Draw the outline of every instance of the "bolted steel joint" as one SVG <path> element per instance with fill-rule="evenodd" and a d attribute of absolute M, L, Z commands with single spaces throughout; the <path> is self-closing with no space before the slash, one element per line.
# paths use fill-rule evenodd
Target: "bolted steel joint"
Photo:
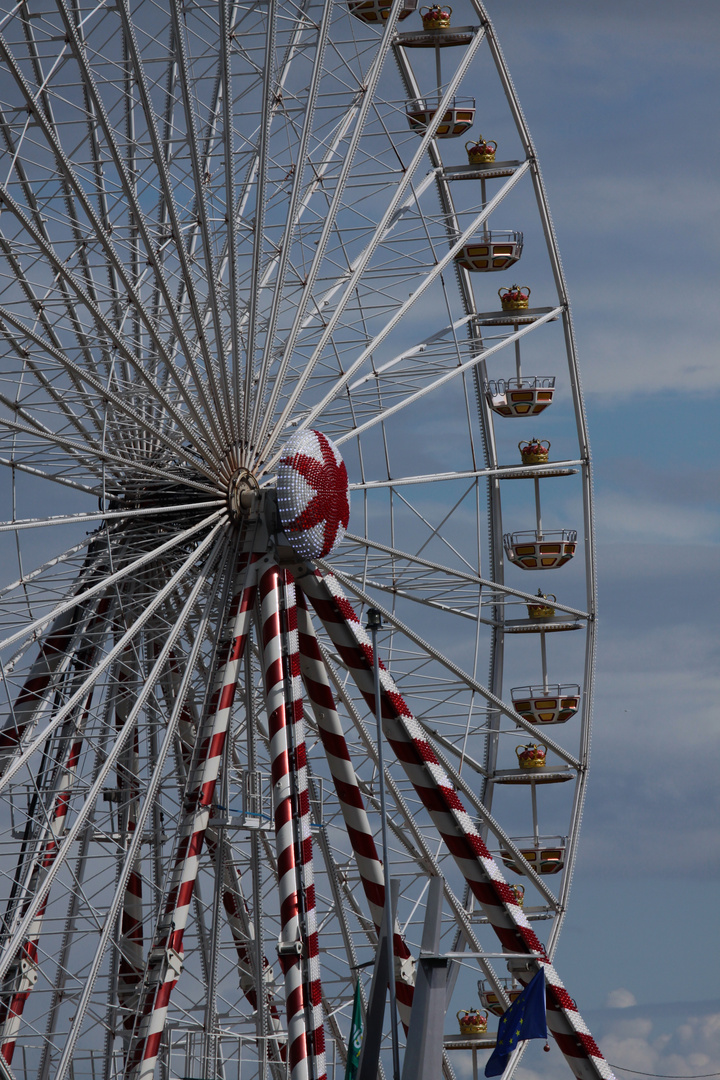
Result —
<path fill-rule="evenodd" d="M 229 480 L 227 495 L 228 508 L 231 519 L 234 523 L 249 515 L 259 505 L 259 486 L 256 479 L 246 468 L 239 468 Z"/>

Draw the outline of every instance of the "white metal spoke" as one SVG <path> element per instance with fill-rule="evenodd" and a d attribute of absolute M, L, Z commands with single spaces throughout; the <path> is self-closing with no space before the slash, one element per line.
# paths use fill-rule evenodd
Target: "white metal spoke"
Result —
<path fill-rule="evenodd" d="M 0 589 L 0 599 L 9 593 L 31 582 L 40 575 L 66 561 L 91 544 L 94 538 L 89 536 L 84 540 L 23 575 L 23 577 L 14 581 Z"/>
<path fill-rule="evenodd" d="M 27 203 L 32 207 L 32 221 L 46 241 L 49 240 L 43 219 L 37 212 L 33 192 L 21 160 L 18 156 L 19 147 L 15 145 L 5 115 L 0 111 L 0 125 L 8 149 L 13 155 L 13 167 L 21 183 Z M 59 346 L 60 342 L 34 289 L 23 272 L 19 262 L 12 252 L 12 248 L 3 238 L 0 242 L 3 252 L 10 262 L 27 298 L 38 316 L 46 335 L 54 346 Z M 87 338 L 75 316 L 71 295 L 65 283 L 61 280 L 61 288 L 68 315 L 75 328 L 75 335 L 80 345 L 85 363 L 89 370 L 95 370 L 96 366 Z M 5 183 L 6 188 L 10 178 L 9 173 Z M 95 421 L 99 424 L 99 416 Z"/>
<path fill-rule="evenodd" d="M 194 554 L 189 557 L 147 608 L 135 620 L 131 627 L 97 665 L 91 674 L 56 714 L 53 719 L 40 734 L 30 741 L 20 755 L 13 760 L 0 780 L 0 792 L 8 785 L 15 775 L 49 736 L 55 732 L 65 718 L 91 688 L 107 667 L 111 664 L 134 635 L 147 621 L 158 607 L 163 603 L 165 598 L 187 573 L 198 555 Z M 200 555 L 215 538 L 220 527 L 216 525 L 198 547 L 197 551 Z"/>
<path fill-rule="evenodd" d="M 198 133 L 193 103 L 190 98 L 191 84 L 185 29 L 178 3 L 174 0 L 170 5 L 179 78 L 186 129 L 188 136 L 188 146 L 198 206 L 199 226 L 205 263 L 204 275 L 208 285 L 208 305 L 211 313 L 216 350 L 222 360 L 223 336 L 215 277 L 215 260 L 213 256 L 209 225 L 210 210 L 206 199 L 204 179 L 201 170 Z M 194 293 L 193 276 L 189 271 L 185 280 L 191 304 L 196 311 L 197 326 L 207 366 L 218 396 L 217 404 L 223 415 L 226 436 L 231 438 L 232 422 L 232 409 L 229 386 L 220 384 L 217 380 L 213 361 L 210 357 L 205 342 L 204 325 Z M 177 221 L 177 216 L 173 201 L 168 201 L 172 220 Z M 221 366 L 224 375 L 225 364 Z"/>
<path fill-rule="evenodd" d="M 142 473 L 175 482 L 178 476 L 167 471 L 155 468 L 142 462 L 133 461 L 133 459 L 105 451 L 91 444 L 82 444 L 54 433 L 14 422 L 4 417 L 0 417 L 0 426 L 15 432 L 32 435 L 38 439 L 61 447 L 81 460 L 86 456 L 93 460 L 126 467 L 132 466 Z M 189 479 L 186 484 L 201 491 L 213 494 L 213 489 L 208 484 Z"/>
<path fill-rule="evenodd" d="M 132 353 L 126 346 L 123 339 L 104 318 L 102 314 L 75 275 L 69 272 L 65 264 L 37 232 L 26 217 L 19 206 L 6 188 L 0 188 L 0 204 L 7 206 L 37 245 L 56 273 L 62 276 L 81 302 L 90 312 L 98 326 L 126 361 L 151 388 L 154 394 L 161 393 L 142 365 L 138 365 Z M 184 380 L 174 371 L 178 386 L 192 412 L 193 418 L 202 430 L 203 424 L 193 403 L 184 392 Z M 168 403 L 166 407 L 181 428 L 187 427 L 185 421 Z M 172 371 L 175 367 L 166 357 L 165 361 Z M 140 306 L 136 300 L 136 306 Z"/>
<path fill-rule="evenodd" d="M 540 326 L 558 317 L 562 312 L 562 308 L 558 307 L 539 317 L 536 321 L 508 336 L 501 342 L 479 353 L 470 360 L 448 372 L 443 376 L 390 407 L 381 411 L 377 416 L 336 439 L 338 445 L 380 423 L 385 422 L 389 417 L 438 389 L 459 375 L 464 375 L 495 353 L 525 336 Z M 460 239 L 464 242 L 477 226 L 475 225 Z M 307 422 L 312 421 L 310 416 Z"/>
<path fill-rule="evenodd" d="M 74 524 L 100 520 L 105 521 L 124 520 L 130 518 L 178 513 L 190 510 L 194 511 L 217 507 L 224 504 L 225 500 L 220 499 L 210 501 L 144 508 L 113 511 L 35 519 L 18 520 L 10 522 L 0 522 L 0 532 L 57 525 Z"/>
<path fill-rule="evenodd" d="M 491 703 L 507 717 L 532 735 L 536 735 L 536 728 L 509 706 L 456 665 L 425 641 L 395 615 L 370 598 L 367 593 L 354 584 L 347 576 L 325 564 L 323 560 L 318 560 L 319 564 L 332 573 L 352 592 L 368 606 L 374 606 L 380 610 L 382 616 L 399 629 L 412 641 L 454 673 L 471 688 Z M 581 769 L 581 763 L 556 742 L 544 734 L 544 740 L 547 746 L 572 767 Z"/>
<path fill-rule="evenodd" d="M 168 721 L 164 738 L 158 753 L 156 764 L 139 809 L 137 823 L 113 898 L 106 913 L 102 933 L 77 1011 L 74 1024 L 57 1068 L 56 1080 L 62 1080 L 71 1061 L 110 936 L 114 929 L 128 878 L 138 856 L 145 825 L 153 806 L 162 777 L 162 771 L 167 757 L 174 744 L 181 715 L 184 708 L 191 678 L 210 615 L 213 601 L 211 596 L 208 601 L 189 656 L 185 672 L 177 691 L 175 704 Z M 217 544 L 215 553 L 211 554 L 191 590 L 177 618 L 174 631 L 170 634 L 152 672 L 158 677 L 202 589 L 207 583 L 210 572 L 221 555 L 223 545 Z M 136 716 L 142 706 L 139 700 L 133 710 Z M 147 693 L 152 685 L 148 679 Z"/>
<path fill-rule="evenodd" d="M 267 21 L 265 33 L 265 51 L 262 77 L 263 81 L 259 136 L 258 141 L 256 186 L 257 190 L 252 242 L 251 280 L 259 281 L 265 245 L 264 229 L 267 206 L 268 162 L 270 127 L 273 117 L 271 106 L 274 77 L 274 56 L 278 14 L 278 6 L 275 0 L 269 0 L 267 10 Z M 247 445 L 250 441 L 252 421 L 251 403 L 253 398 L 254 368 L 254 358 L 258 329 L 258 311 L 259 289 L 252 289 L 249 299 L 246 352 L 245 361 L 245 415 L 242 435 Z"/>
<path fill-rule="evenodd" d="M 272 449 L 306 383 L 312 372 L 316 360 L 331 334 L 360 276 L 370 260 L 377 245 L 386 232 L 426 151 L 428 145 L 434 136 L 445 108 L 452 100 L 460 81 L 483 37 L 483 31 L 474 34 L 473 41 L 444 93 L 434 118 L 429 124 L 411 163 L 399 185 L 383 217 L 375 230 L 375 236 L 354 268 L 353 273 L 345 288 L 343 297 L 337 304 L 333 317 L 329 320 L 313 356 L 308 363 L 304 377 L 299 379 L 296 387 L 267 441 L 267 448 Z M 295 330 L 285 347 L 285 358 L 295 345 Z M 351 370 L 355 370 L 372 350 L 366 350 Z M 438 275 L 439 269 L 426 279 L 425 287 Z M 395 321 L 402 317 L 408 305 L 404 305 L 396 316 Z M 386 24 L 385 34 L 386 40 L 393 17 Z M 484 219 L 481 213 L 474 228 Z M 330 215 L 327 220 L 326 231 L 331 224 Z M 447 255 L 443 263 L 448 262 L 453 255 Z M 319 255 L 323 246 L 322 241 L 319 246 Z M 273 401 L 267 413 L 270 415 Z M 424 290 L 422 286 L 417 295 Z M 370 103 L 369 94 L 366 99 Z"/>
<path fill-rule="evenodd" d="M 350 542 L 382 552 L 389 555 L 394 559 L 414 563 L 470 583 L 479 585 L 500 594 L 512 595 L 529 602 L 537 601 L 536 595 L 503 585 L 488 579 L 434 562 L 396 548 L 381 544 L 367 538 L 348 533 L 345 539 Z M 587 613 L 564 604 L 558 601 L 555 606 L 560 610 L 584 619 L 589 617 Z"/>
<path fill-rule="evenodd" d="M 41 349 L 43 353 L 50 355 L 80 381 L 86 382 L 95 392 L 96 400 L 105 400 L 134 420 L 138 427 L 144 428 L 158 441 L 182 458 L 186 458 L 186 452 L 179 443 L 169 438 L 161 429 L 150 426 L 145 417 L 124 400 L 121 395 L 112 391 L 90 372 L 84 370 L 70 360 L 68 356 L 45 342 L 10 311 L 0 307 L 0 319 L 13 326 Z M 202 462 L 195 459 L 194 464 L 208 476 L 214 476 L 213 471 Z M 162 398 L 159 388 L 156 393 Z"/>
<path fill-rule="evenodd" d="M 71 846 L 81 829 L 101 790 L 106 777 L 115 763 L 135 723 L 137 716 L 151 692 L 153 684 L 152 676 L 157 676 L 183 626 L 178 626 L 170 635 L 151 673 L 151 678 L 139 695 L 124 725 L 107 756 L 89 792 L 85 803 L 65 837 L 58 851 L 54 862 L 43 881 L 43 890 L 48 890 L 70 852 Z M 0 960 L 0 979 L 4 975 L 28 928 L 44 899 L 44 892 L 40 891 L 30 903 L 23 917 L 13 935 L 5 945 Z M 215 529 L 203 546 L 209 547 L 211 541 L 217 540 Z M 187 572 L 187 565 L 183 569 L 183 574 Z M 172 587 L 177 583 L 173 580 Z"/>
<path fill-rule="evenodd" d="M 100 492 L 100 487 L 90 487 L 59 473 L 54 474 L 48 471 L 31 466 L 14 458 L 7 458 L 3 456 L 0 460 L 0 464 L 23 473 L 36 477 L 91 495 L 97 496 Z"/>
<path fill-rule="evenodd" d="M 381 480 L 374 480 L 350 484 L 350 490 L 367 491 L 383 488 L 391 488 L 439 482 L 490 477 L 504 478 L 530 474 L 540 477 L 553 470 L 570 468 L 586 464 L 582 459 L 572 459 L 553 462 L 552 466 L 537 465 L 524 467 L 510 466 L 446 473 L 432 473 Z"/>
<path fill-rule="evenodd" d="M 57 438 L 54 433 L 30 416 L 25 409 L 12 402 L 4 395 L 0 393 L 0 404 L 10 410 L 17 416 L 25 420 L 27 426 L 19 430 L 31 431 L 41 437 L 49 437 L 50 441 Z M 88 438 L 85 444 L 94 453 L 102 453 L 95 439 Z M 66 449 L 73 449 L 73 444 L 68 442 Z M 98 473 L 99 471 L 96 465 L 93 470 Z M 88 467 L 86 461 L 84 466 Z"/>
<path fill-rule="evenodd" d="M 289 200 L 285 231 L 285 239 L 276 268 L 274 293 L 266 331 L 266 339 L 260 366 L 260 371 L 248 436 L 250 442 L 254 441 L 261 407 L 264 400 L 271 352 L 276 330 L 280 304 L 284 289 L 292 240 L 294 235 L 306 169 L 306 155 L 308 142 L 315 114 L 316 103 L 323 69 L 326 43 L 332 9 L 332 0 L 325 0 L 321 24 L 319 28 L 312 82 L 308 92 L 301 136 L 298 147 L 298 166 L 294 172 L 292 189 Z M 252 353 L 249 353 L 248 364 L 252 364 Z"/>
<path fill-rule="evenodd" d="M 152 143 L 154 161 L 159 173 L 169 215 L 177 241 L 176 248 L 182 265 L 185 284 L 189 292 L 201 349 L 204 356 L 208 378 L 214 385 L 214 372 L 204 335 L 184 245 L 181 241 L 182 227 L 177 215 L 165 159 L 160 149 L 159 137 L 151 104 L 144 66 L 140 58 L 133 25 L 126 5 L 122 2 L 117 9 L 121 17 L 140 94 L 148 130 Z M 215 411 L 207 399 L 204 383 L 194 363 L 194 351 L 179 321 L 161 266 L 154 262 L 155 278 L 162 293 L 176 333 L 183 346 L 183 352 L 196 377 L 195 387 L 205 409 L 205 425 L 219 435 Z M 108 147 L 113 153 L 114 145 L 112 130 L 96 90 L 94 81 L 87 66 L 81 41 L 63 0 L 59 0 L 67 31 L 70 36 L 75 55 L 93 100 L 98 117 L 102 122 Z M 152 244 L 141 209 L 136 203 L 133 210 L 152 262 Z M 115 164 L 124 180 L 126 195 L 131 196 L 131 188 L 127 180 L 124 163 L 118 154 L 114 153 Z M 217 394 L 214 403 L 216 409 L 222 409 Z M 152 325 L 145 315 L 144 320 L 152 334 Z M 144 315 L 144 306 L 138 303 L 138 312 Z M 133 284 L 127 280 L 122 283 L 129 289 Z M 122 273 L 122 266 L 118 262 L 118 270 Z M 170 370 L 174 370 L 174 365 L 169 364 Z"/>
<path fill-rule="evenodd" d="M 0 641 L 0 652 L 24 636 L 33 636 L 50 622 L 66 611 L 84 602 L 114 583 L 130 576 L 138 571 L 141 567 L 183 543 L 199 532 L 216 522 L 226 513 L 223 509 L 218 511 L 188 529 L 181 532 L 153 551 L 147 552 L 107 577 L 99 583 L 58 605 L 50 612 L 22 629 Z"/>

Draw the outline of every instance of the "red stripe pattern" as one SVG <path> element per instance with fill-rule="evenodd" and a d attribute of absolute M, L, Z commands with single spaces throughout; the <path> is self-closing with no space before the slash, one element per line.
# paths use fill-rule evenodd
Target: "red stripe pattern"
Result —
<path fill-rule="evenodd" d="M 303 695 L 299 650 L 298 621 L 295 586 L 290 574 L 285 574 L 286 626 L 286 663 L 289 676 L 289 718 L 291 722 L 291 743 L 295 754 L 291 761 L 296 799 L 296 821 L 299 876 L 305 925 L 306 1004 L 309 1020 L 310 1073 L 314 1080 L 326 1080 L 325 1037 L 323 1015 L 312 841 L 311 834 L 311 815 L 304 722 Z"/>
<path fill-rule="evenodd" d="M 39 653 L 14 704 L 9 721 L 0 733 L 0 775 L 4 774 L 16 752 L 34 725 L 37 713 L 42 706 L 56 674 L 67 655 L 77 627 L 78 608 L 70 608 L 55 621 L 48 635 L 41 643 Z"/>
<path fill-rule="evenodd" d="M 257 1009 L 256 977 L 250 943 L 253 937 L 253 928 L 250 922 L 242 889 L 240 875 L 233 859 L 231 846 L 226 838 L 222 838 L 215 827 L 209 825 L 206 831 L 206 846 L 209 855 L 215 859 L 219 843 L 222 843 L 223 883 L 222 901 L 238 958 L 238 970 L 240 987 L 253 1010 Z M 187 697 L 181 709 L 178 727 L 182 758 L 186 773 L 190 766 L 197 728 L 195 707 L 191 698 Z M 268 1018 L 273 1034 L 277 1036 L 283 1028 L 275 1001 L 274 974 L 267 958 L 263 957 L 262 981 L 264 988 Z M 176 658 L 172 653 L 169 658 L 168 675 L 163 683 L 167 706 L 172 709 L 175 699 L 175 693 L 172 688 L 180 685 L 182 675 Z M 270 1059 L 280 1061 L 285 1049 L 278 1038 L 268 1040 L 268 1054 Z"/>
<path fill-rule="evenodd" d="M 286 574 L 276 566 L 271 565 L 261 574 L 259 586 L 260 597 L 262 662 L 269 730 L 274 820 L 276 839 L 281 930 L 278 949 L 285 980 L 288 1036 L 288 1060 L 291 1080 L 307 1080 L 310 1075 L 318 1080 L 325 1075 L 322 1011 L 309 814 L 309 804 L 303 723 L 301 685 L 294 594 Z M 307 979 L 303 971 L 303 956 L 307 966 Z"/>
<path fill-rule="evenodd" d="M 28 930 L 27 938 L 21 948 L 4 981 L 0 1006 L 0 1054 L 7 1063 L 11 1063 L 25 1005 L 30 994 L 38 979 L 39 969 L 39 942 L 50 893 L 46 894 Z M 20 912 L 21 917 L 42 885 L 42 877 L 55 861 L 65 827 L 68 807 L 83 740 L 79 735 L 71 740 L 66 759 L 55 793 L 49 823 L 49 834 L 43 844 L 41 853 L 33 869 L 27 892 L 28 900 Z M 92 695 L 89 695 L 83 717 L 84 721 L 89 709 Z"/>
<path fill-rule="evenodd" d="M 512 952 L 540 954 L 541 959 L 530 965 L 534 970 L 521 976 L 521 981 L 528 981 L 540 965 L 544 966 L 547 985 L 548 1025 L 577 1080 L 610 1080 L 614 1075 L 554 969 L 545 956 L 545 951 L 461 802 L 455 789 L 439 762 L 425 733 L 413 716 L 388 672 L 381 666 L 381 713 L 385 735 L 447 847 L 505 949 Z M 369 707 L 375 712 L 372 645 L 354 610 L 334 577 L 316 570 L 299 577 L 299 584 L 312 604 Z"/>
<path fill-rule="evenodd" d="M 187 786 L 177 850 L 166 903 L 147 962 L 147 974 L 139 1005 L 140 1019 L 128 1051 L 125 1074 L 128 1080 L 151 1080 L 154 1073 L 172 992 L 181 974 L 183 962 L 183 940 L 199 866 L 199 860 L 210 816 L 242 657 L 244 652 L 256 590 L 254 566 L 248 566 L 248 555 L 242 555 L 236 577 L 236 588 L 226 623 L 228 638 L 220 650 L 215 684 L 198 739 L 200 748 Z"/>
<path fill-rule="evenodd" d="M 300 665 L 304 684 L 315 716 L 339 803 L 373 921 L 379 933 L 385 902 L 385 890 L 383 864 L 378 854 L 368 817 L 311 619 L 303 594 L 298 589 L 297 602 L 297 615 L 299 635 Z M 406 1028 L 409 1024 L 415 981 L 415 967 L 413 959 L 396 920 L 393 933 L 395 968 L 396 999 L 400 1016 Z"/>
<path fill-rule="evenodd" d="M 65 830 L 67 815 L 82 748 L 82 735 L 91 706 L 93 693 L 91 689 L 77 719 L 68 718 L 59 745 L 65 747 L 63 764 L 58 773 L 43 841 L 31 872 L 26 892 L 26 900 L 19 910 L 19 918 L 23 917 L 29 905 L 43 886 L 43 878 L 54 862 Z M 49 898 L 47 891 L 28 929 L 27 936 L 4 980 L 0 1000 L 0 1055 L 9 1065 L 12 1060 L 25 1006 L 39 975 L 39 944 Z M 18 743 L 42 700 L 41 689 L 47 689 L 64 656 L 60 650 L 69 648 L 73 634 L 69 628 L 59 629 L 57 625 L 46 642 L 35 666 L 42 660 L 45 673 L 34 680 L 31 674 L 18 700 L 19 706 L 29 705 L 20 722 L 16 712 L 16 726 L 12 734 Z M 111 600 L 105 596 L 100 602 L 96 612 L 87 629 L 84 645 L 76 655 L 77 678 L 82 679 L 95 661 L 99 640 Z M 45 811 L 38 805 L 37 820 L 42 823 Z M 3 741 L 2 748 L 8 750 L 12 753 L 12 743 Z"/>

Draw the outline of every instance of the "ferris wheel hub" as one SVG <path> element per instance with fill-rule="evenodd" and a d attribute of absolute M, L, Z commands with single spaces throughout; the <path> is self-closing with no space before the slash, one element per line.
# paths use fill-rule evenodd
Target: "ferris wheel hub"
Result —
<path fill-rule="evenodd" d="M 236 523 L 249 514 L 257 504 L 259 496 L 259 485 L 253 474 L 246 468 L 239 468 L 230 479 L 227 490 L 227 503 L 231 521 Z"/>

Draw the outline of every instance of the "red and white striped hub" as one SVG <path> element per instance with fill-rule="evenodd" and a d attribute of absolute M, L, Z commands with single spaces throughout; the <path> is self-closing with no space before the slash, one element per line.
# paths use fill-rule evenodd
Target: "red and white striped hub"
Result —
<path fill-rule="evenodd" d="M 278 468 L 277 493 L 279 515 L 282 526 L 293 549 L 303 558 L 319 558 L 327 556 L 343 539 L 349 520 L 349 489 L 347 471 L 339 451 L 329 439 L 318 431 L 306 430 L 297 434 L 288 442 Z"/>

